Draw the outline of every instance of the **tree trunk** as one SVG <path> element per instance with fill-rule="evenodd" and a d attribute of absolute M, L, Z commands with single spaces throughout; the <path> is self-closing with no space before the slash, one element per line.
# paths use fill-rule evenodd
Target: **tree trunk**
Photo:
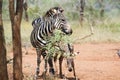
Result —
<path fill-rule="evenodd" d="M 104 9 L 103 0 L 99 0 L 100 8 L 100 17 L 104 17 Z"/>
<path fill-rule="evenodd" d="M 7 66 L 6 52 L 5 42 L 4 33 L 3 25 L 2 16 L 2 0 L 0 0 L 0 80 L 8 80 Z"/>
<path fill-rule="evenodd" d="M 9 10 L 10 16 L 12 27 L 12 33 L 13 47 L 13 58 L 14 56 L 13 61 L 13 79 L 16 80 L 22 80 L 23 79 L 22 68 L 22 56 L 21 41 L 20 27 L 22 16 L 23 8 L 22 4 L 23 6 L 23 0 L 17 0 L 15 4 L 14 1 L 15 0 L 9 0 Z M 16 3 L 16 10 L 14 10 L 15 5 Z"/>
<path fill-rule="evenodd" d="M 82 27 L 84 16 L 84 10 L 85 4 L 85 0 L 80 0 L 80 23 Z"/>
<path fill-rule="evenodd" d="M 13 57 L 14 55 L 13 62 L 13 76 L 14 80 L 22 80 L 22 56 L 21 43 L 20 29 L 20 25 L 18 23 L 19 18 L 18 18 L 16 14 L 14 20 L 14 25 L 12 27 L 12 33 L 13 39 L 12 37 L 13 41 Z"/>
<path fill-rule="evenodd" d="M 28 23 L 29 20 L 27 11 L 28 7 L 27 0 L 24 0 L 23 6 L 25 17 L 25 19 Z"/>

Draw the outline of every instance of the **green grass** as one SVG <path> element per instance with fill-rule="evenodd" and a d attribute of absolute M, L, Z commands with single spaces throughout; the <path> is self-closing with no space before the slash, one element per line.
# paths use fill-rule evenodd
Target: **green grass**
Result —
<path fill-rule="evenodd" d="M 31 22 L 29 22 L 23 21 L 21 25 L 21 34 L 22 42 L 25 43 L 30 43 L 30 35 L 32 31 L 33 27 L 32 28 Z"/>

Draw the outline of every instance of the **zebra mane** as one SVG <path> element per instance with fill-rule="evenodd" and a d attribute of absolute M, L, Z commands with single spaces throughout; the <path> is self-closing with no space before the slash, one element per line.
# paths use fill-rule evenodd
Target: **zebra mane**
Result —
<path fill-rule="evenodd" d="M 60 7 L 54 7 L 52 8 L 51 8 L 47 11 L 43 17 L 44 18 L 49 18 L 54 16 L 58 14 L 63 12 L 64 10 Z"/>

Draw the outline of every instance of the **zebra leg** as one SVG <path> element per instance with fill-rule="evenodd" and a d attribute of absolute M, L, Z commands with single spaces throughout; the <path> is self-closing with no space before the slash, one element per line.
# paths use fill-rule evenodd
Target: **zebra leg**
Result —
<path fill-rule="evenodd" d="M 75 68 L 74 59 L 72 62 L 73 72 L 73 74 L 75 78 L 75 80 L 79 80 L 79 78 L 77 78 L 75 70 Z"/>
<path fill-rule="evenodd" d="M 54 60 L 55 70 L 56 75 L 58 73 L 57 64 L 57 56 L 58 55 L 54 56 Z"/>
<path fill-rule="evenodd" d="M 45 70 L 44 71 L 46 75 L 47 69 L 47 58 L 45 56 L 45 67 L 44 65 Z"/>
<path fill-rule="evenodd" d="M 41 61 L 40 59 L 41 57 L 41 50 L 38 48 L 36 48 L 37 56 L 37 64 L 36 73 L 36 77 L 38 77 L 39 73 L 39 69 Z"/>
<path fill-rule="evenodd" d="M 49 68 L 49 72 L 51 75 L 55 75 L 55 72 L 53 66 L 52 57 L 49 57 L 48 60 Z"/>
<path fill-rule="evenodd" d="M 62 55 L 59 59 L 59 72 L 60 78 L 63 78 L 62 71 L 62 67 L 63 57 Z"/>
<path fill-rule="evenodd" d="M 74 59 L 72 63 L 73 70 L 73 74 L 76 79 L 76 74 L 75 70 Z"/>
<path fill-rule="evenodd" d="M 41 55 L 42 55 L 45 62 L 44 68 L 44 72 L 46 75 L 47 69 L 47 55 L 46 57 L 47 54 L 45 49 L 43 49 L 41 53 Z"/>
<path fill-rule="evenodd" d="M 46 79 L 47 67 L 47 57 L 43 57 L 45 61 L 44 67 L 44 71 L 42 75 L 43 79 L 43 80 L 47 80 Z"/>

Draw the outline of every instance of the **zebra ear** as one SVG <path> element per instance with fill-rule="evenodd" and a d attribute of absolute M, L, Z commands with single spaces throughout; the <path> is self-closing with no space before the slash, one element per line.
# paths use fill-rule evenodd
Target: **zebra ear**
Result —
<path fill-rule="evenodd" d="M 62 9 L 60 9 L 61 14 L 64 10 Z"/>
<path fill-rule="evenodd" d="M 56 9 L 52 9 L 52 11 L 53 13 L 57 13 Z"/>

